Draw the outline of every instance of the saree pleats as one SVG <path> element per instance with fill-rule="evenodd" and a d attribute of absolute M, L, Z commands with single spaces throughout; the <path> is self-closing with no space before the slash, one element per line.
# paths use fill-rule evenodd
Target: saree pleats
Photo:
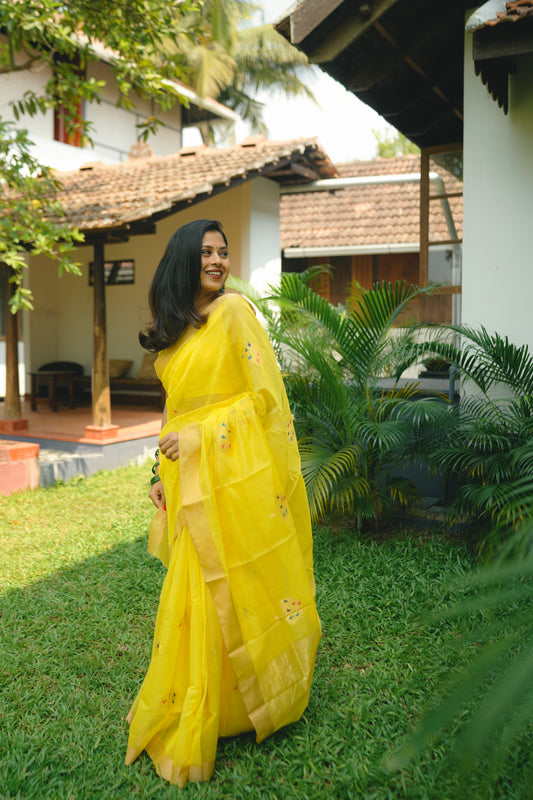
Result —
<path fill-rule="evenodd" d="M 141 690 L 129 714 L 130 732 L 126 763 L 131 763 L 144 748 L 150 755 L 159 774 L 172 783 L 183 787 L 187 780 L 208 780 L 213 770 L 218 736 L 243 732 L 251 727 L 236 685 L 236 680 L 224 646 L 215 607 L 206 586 L 190 536 L 184 528 L 172 552 L 160 600 L 150 666 Z M 225 713 L 225 720 L 220 720 L 221 708 Z"/>
<path fill-rule="evenodd" d="M 254 729 L 258 741 L 300 717 L 307 706 L 320 627 L 314 600 L 311 527 L 292 421 L 281 378 L 268 339 L 245 300 L 231 295 L 220 299 L 205 326 L 189 334 L 160 356 L 155 365 L 167 391 L 167 430 L 180 433 L 180 457 L 176 463 L 163 459 L 159 470 L 165 491 L 167 509 L 156 513 L 150 532 L 149 549 L 168 566 L 157 617 L 151 663 L 144 682 L 129 715 L 130 727 L 127 764 L 146 749 L 162 777 L 182 787 L 187 780 L 207 780 L 213 771 L 218 738 Z"/>

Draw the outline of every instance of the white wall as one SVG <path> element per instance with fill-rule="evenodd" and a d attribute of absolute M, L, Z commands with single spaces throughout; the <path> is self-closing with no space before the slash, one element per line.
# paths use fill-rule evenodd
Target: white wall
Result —
<path fill-rule="evenodd" d="M 0 397 L 5 397 L 6 385 L 6 347 L 5 340 L 0 340 Z M 22 396 L 25 392 L 26 382 L 24 359 L 24 344 L 20 340 L 18 343 L 19 381 L 19 391 Z"/>
<path fill-rule="evenodd" d="M 532 236 L 533 200 L 533 55 L 516 57 L 517 72 L 510 77 L 510 113 L 506 117 L 474 72 L 471 50 L 472 42 L 471 34 L 467 34 L 465 47 L 464 194 L 463 297 L 463 322 L 476 327 L 483 325 L 491 332 L 497 332 L 519 345 L 526 343 L 533 352 L 533 318 L 531 307 L 533 292 Z"/>
<path fill-rule="evenodd" d="M 269 284 L 276 283 L 281 273 L 280 215 L 279 211 L 280 193 L 278 184 L 263 178 L 258 178 L 248 184 L 248 231 L 243 224 L 242 234 L 245 239 L 245 260 L 241 277 L 248 279 L 259 292 L 265 292 Z"/>
<path fill-rule="evenodd" d="M 181 146 L 181 107 L 179 103 L 164 113 L 154 102 L 142 98 L 133 92 L 129 98 L 136 104 L 133 109 L 118 108 L 116 104 L 120 95 L 111 68 L 103 63 L 97 62 L 90 65 L 88 76 L 105 82 L 101 103 L 86 103 L 84 110 L 85 118 L 91 122 L 93 126 L 91 137 L 94 142 L 95 152 L 117 161 L 122 161 L 127 157 L 132 145 L 137 141 L 140 131 L 136 126 L 150 116 L 156 116 L 165 123 L 165 127 L 159 127 L 155 135 L 148 136 L 148 142 L 154 155 L 163 155 L 178 151 Z"/>
<path fill-rule="evenodd" d="M 31 90 L 38 94 L 43 91 L 45 86 L 52 76 L 51 70 L 43 68 L 42 65 L 37 65 L 31 69 L 0 75 L 0 117 L 5 120 L 16 120 L 9 102 L 21 98 L 25 92 Z M 50 108 L 45 114 L 38 114 L 33 117 L 23 115 L 18 125 L 27 129 L 29 133 L 53 139 L 53 112 Z M 15 59 L 20 62 L 23 56 Z M 6 38 L 2 37 L 2 45 Z"/>

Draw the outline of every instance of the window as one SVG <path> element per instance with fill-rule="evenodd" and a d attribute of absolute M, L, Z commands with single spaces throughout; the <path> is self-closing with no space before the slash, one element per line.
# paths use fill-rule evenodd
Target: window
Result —
<path fill-rule="evenodd" d="M 81 147 L 83 143 L 83 128 L 82 124 L 83 116 L 83 106 L 81 98 L 76 101 L 74 97 L 74 101 L 69 101 L 69 116 L 72 121 L 70 127 L 67 127 L 65 119 L 65 106 L 61 101 L 54 109 L 54 140 L 77 147 Z M 61 74 L 66 71 L 71 75 L 73 70 L 75 75 L 82 81 L 84 77 L 84 71 L 80 65 L 79 58 L 69 59 L 58 54 L 55 58 L 55 76 L 58 86 L 58 92 L 60 91 L 59 86 L 61 82 Z M 61 94 L 56 99 L 61 100 Z"/>
<path fill-rule="evenodd" d="M 54 109 L 54 140 L 77 147 L 82 147 L 82 130 L 80 125 L 76 125 L 76 121 L 82 121 L 82 103 L 80 99 L 75 116 L 74 129 L 69 132 L 66 125 L 63 104 L 59 105 L 59 107 Z"/>
<path fill-rule="evenodd" d="M 108 261 L 104 262 L 104 267 L 105 281 L 106 285 L 130 284 L 134 284 L 135 264 L 134 260 L 118 260 L 114 261 Z M 90 262 L 89 267 L 89 285 L 94 285 L 94 262 Z"/>

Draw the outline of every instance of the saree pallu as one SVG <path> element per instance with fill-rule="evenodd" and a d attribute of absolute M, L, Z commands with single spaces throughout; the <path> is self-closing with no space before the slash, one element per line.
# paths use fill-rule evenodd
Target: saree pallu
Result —
<path fill-rule="evenodd" d="M 161 595 L 149 670 L 129 715 L 130 729 L 126 763 L 130 763 L 145 749 L 162 777 L 182 787 L 189 780 L 207 780 L 213 772 L 218 738 L 255 729 L 257 741 L 299 718 L 307 706 L 320 630 L 314 598 L 311 525 L 293 423 L 281 376 L 268 337 L 247 302 L 237 294 L 217 298 L 205 326 L 187 329 L 175 345 L 159 355 L 155 367 L 167 393 L 167 423 L 162 432 L 179 431 L 180 455 L 176 463 L 163 458 L 159 469 L 166 496 L 166 513 L 159 508 L 150 527 L 149 548 L 168 568 Z"/>

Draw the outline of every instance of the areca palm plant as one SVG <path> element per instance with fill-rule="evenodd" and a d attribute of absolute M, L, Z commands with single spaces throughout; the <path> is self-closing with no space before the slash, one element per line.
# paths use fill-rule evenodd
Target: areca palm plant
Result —
<path fill-rule="evenodd" d="M 451 414 L 446 437 L 429 455 L 433 468 L 448 474 L 453 473 L 458 486 L 450 506 L 450 513 L 456 518 L 473 521 L 486 536 L 487 541 L 505 538 L 528 516 L 527 494 L 521 489 L 533 476 L 533 358 L 526 345 L 518 346 L 496 333 L 491 334 L 484 328 L 476 330 L 464 325 L 448 328 L 460 339 L 460 343 L 427 341 L 416 345 L 412 356 L 422 358 L 430 352 L 447 360 L 457 368 L 463 380 L 462 400 Z"/>
<path fill-rule="evenodd" d="M 400 473 L 404 464 L 421 456 L 438 430 L 437 422 L 446 419 L 446 404 L 440 399 L 421 397 L 418 382 L 407 382 L 401 385 L 393 377 L 385 389 L 383 379 L 396 375 L 414 343 L 415 329 L 394 327 L 399 317 L 415 298 L 432 290 L 402 283 L 377 285 L 370 291 L 360 290 L 352 308 L 335 307 L 306 284 L 310 274 L 284 274 L 279 287 L 264 300 L 256 299 L 269 321 L 269 331 L 281 357 L 299 441 L 302 464 L 313 520 L 333 511 L 353 515 L 360 527 L 372 521 L 375 525 L 394 507 L 408 507 L 420 498 L 415 484 Z"/>

